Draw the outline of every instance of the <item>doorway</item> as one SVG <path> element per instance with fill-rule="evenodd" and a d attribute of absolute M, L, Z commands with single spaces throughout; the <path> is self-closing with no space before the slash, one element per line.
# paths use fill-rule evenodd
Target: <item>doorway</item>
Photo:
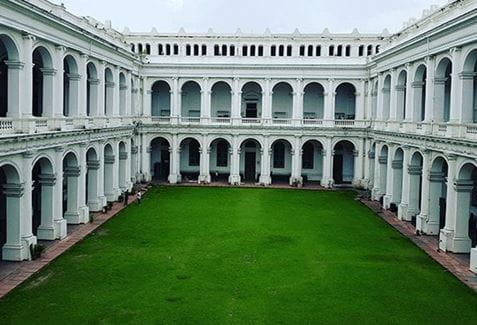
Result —
<path fill-rule="evenodd" d="M 245 155 L 245 173 L 244 177 L 245 181 L 250 182 L 255 182 L 256 180 L 256 153 L 254 152 L 246 152 Z"/>
<path fill-rule="evenodd" d="M 257 110 L 257 103 L 247 103 L 246 106 L 246 118 L 256 118 L 258 117 Z"/>

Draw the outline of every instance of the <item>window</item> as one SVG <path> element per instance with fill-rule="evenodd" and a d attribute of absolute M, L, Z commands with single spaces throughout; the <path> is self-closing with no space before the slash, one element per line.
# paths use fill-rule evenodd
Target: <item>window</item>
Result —
<path fill-rule="evenodd" d="M 235 46 L 233 45 L 231 45 L 229 50 L 230 56 L 235 56 Z"/>
<path fill-rule="evenodd" d="M 309 45 L 308 47 L 308 51 L 307 55 L 309 56 L 313 56 L 313 45 Z"/>
<path fill-rule="evenodd" d="M 186 47 L 186 56 L 190 56 L 191 54 L 191 45 L 187 44 Z"/>
<path fill-rule="evenodd" d="M 334 45 L 330 45 L 329 48 L 329 54 L 328 52 L 329 56 L 333 56 L 334 54 Z"/>
<path fill-rule="evenodd" d="M 166 44 L 166 55 L 170 56 L 171 54 L 171 46 L 170 44 Z"/>
<path fill-rule="evenodd" d="M 273 45 L 271 47 L 271 56 L 276 56 L 276 47 L 277 46 Z"/>
<path fill-rule="evenodd" d="M 285 54 L 285 49 L 284 45 L 280 45 L 279 48 L 279 56 L 284 56 Z"/>
<path fill-rule="evenodd" d="M 345 49 L 345 56 L 349 57 L 350 55 L 351 57 L 351 46 L 349 45 L 347 45 Z"/>
<path fill-rule="evenodd" d="M 316 45 L 315 56 L 321 56 L 321 47 L 319 44 L 317 47 Z"/>
<path fill-rule="evenodd" d="M 222 56 L 227 56 L 227 52 L 228 48 L 227 45 L 222 45 Z"/>
<path fill-rule="evenodd" d="M 288 46 L 287 47 L 287 56 L 292 56 L 293 50 L 292 46 L 290 45 Z"/>
<path fill-rule="evenodd" d="M 139 54 L 142 54 L 143 52 L 143 45 L 144 44 L 140 43 L 138 45 L 138 50 Z"/>
<path fill-rule="evenodd" d="M 227 142 L 221 140 L 217 143 L 217 147 L 216 166 L 219 167 L 227 167 L 228 165 L 228 146 Z"/>
<path fill-rule="evenodd" d="M 149 55 L 151 54 L 151 48 L 150 44 L 146 44 L 146 54 Z"/>
<path fill-rule="evenodd" d="M 368 45 L 367 50 L 367 55 L 370 56 L 373 54 L 373 47 L 372 45 Z"/>
<path fill-rule="evenodd" d="M 342 45 L 338 45 L 337 47 L 337 51 L 336 55 L 338 56 L 342 56 Z"/>
<path fill-rule="evenodd" d="M 194 56 L 199 56 L 199 45 L 195 44 L 194 47 Z"/>
<path fill-rule="evenodd" d="M 263 51 L 263 46 L 261 45 L 259 46 L 258 47 L 258 56 L 263 56 L 264 52 Z"/>
<path fill-rule="evenodd" d="M 174 55 L 179 55 L 179 46 L 176 44 L 174 44 L 173 49 Z"/>
<path fill-rule="evenodd" d="M 135 44 L 131 44 L 131 51 L 134 52 L 135 52 Z"/>
<path fill-rule="evenodd" d="M 364 46 L 362 45 L 360 45 L 358 50 L 358 54 L 360 57 L 364 56 Z"/>
<path fill-rule="evenodd" d="M 245 44 L 242 48 L 242 56 L 248 56 L 248 48 Z"/>
<path fill-rule="evenodd" d="M 206 56 L 207 54 L 207 47 L 206 45 L 202 45 L 202 49 L 201 54 L 202 56 Z"/>
<path fill-rule="evenodd" d="M 251 45 L 250 50 L 250 56 L 255 56 L 256 54 L 256 49 L 255 45 Z"/>
<path fill-rule="evenodd" d="M 158 46 L 158 55 L 164 55 L 163 46 L 164 45 L 160 44 Z"/>
<path fill-rule="evenodd" d="M 199 166 L 200 162 L 200 158 L 199 145 L 197 141 L 192 140 L 189 144 L 189 166 Z"/>
<path fill-rule="evenodd" d="M 305 46 L 303 45 L 300 46 L 299 55 L 301 56 L 305 56 Z"/>
<path fill-rule="evenodd" d="M 215 45 L 214 48 L 214 56 L 220 56 L 220 49 L 219 45 Z"/>
<path fill-rule="evenodd" d="M 375 53 L 377 54 L 380 53 L 380 45 L 376 45 L 375 49 Z"/>
<path fill-rule="evenodd" d="M 278 142 L 274 145 L 273 154 L 273 167 L 276 168 L 284 168 L 285 166 L 285 146 L 283 142 Z"/>
<path fill-rule="evenodd" d="M 313 169 L 314 167 L 314 148 L 312 143 L 309 142 L 304 145 L 303 149 L 302 164 L 302 168 L 305 169 Z"/>

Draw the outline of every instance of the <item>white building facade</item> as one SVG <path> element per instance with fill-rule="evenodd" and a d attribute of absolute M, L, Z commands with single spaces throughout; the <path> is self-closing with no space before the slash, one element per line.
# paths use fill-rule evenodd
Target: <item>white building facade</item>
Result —
<path fill-rule="evenodd" d="M 30 258 L 29 246 L 40 240 L 60 240 L 66 236 L 68 225 L 89 222 L 89 212 L 100 210 L 138 182 L 150 181 L 207 183 L 221 181 L 237 186 L 246 183 L 266 185 L 281 183 L 303 186 L 315 183 L 327 188 L 349 186 L 370 190 L 374 200 L 380 200 L 385 208 L 396 210 L 400 219 L 414 222 L 419 233 L 439 237 L 439 248 L 448 252 L 471 254 L 470 270 L 477 271 L 477 0 L 450 1 L 446 6 L 425 11 L 419 20 L 411 20 L 398 34 L 361 34 L 356 30 L 349 34 L 331 34 L 326 30 L 320 34 L 273 34 L 267 30 L 264 34 L 191 34 L 182 30 L 175 34 L 120 32 L 91 18 L 80 18 L 44 0 L 8 0 L 0 3 L 0 241 L 3 260 L 21 261 Z"/>

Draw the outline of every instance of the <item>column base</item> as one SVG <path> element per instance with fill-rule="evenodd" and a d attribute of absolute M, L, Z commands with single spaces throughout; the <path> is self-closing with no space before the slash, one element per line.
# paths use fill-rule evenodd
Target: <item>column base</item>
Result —
<path fill-rule="evenodd" d="M 65 219 L 58 219 L 60 220 L 55 220 L 55 225 L 56 239 L 64 239 L 67 235 L 67 220 Z"/>
<path fill-rule="evenodd" d="M 64 215 L 64 219 L 66 220 L 67 224 L 80 224 L 80 216 L 79 212 L 66 212 Z"/>
<path fill-rule="evenodd" d="M 88 206 L 84 206 L 79 208 L 80 222 L 80 223 L 85 224 L 90 222 L 89 208 Z"/>
<path fill-rule="evenodd" d="M 323 178 L 320 182 L 320 185 L 325 188 L 329 189 L 333 187 L 334 183 L 334 180 L 332 179 Z"/>
<path fill-rule="evenodd" d="M 267 186 L 271 184 L 271 176 L 267 175 L 261 175 L 259 178 L 259 183 L 264 186 Z"/>
<path fill-rule="evenodd" d="M 422 214 L 418 214 L 416 217 L 416 230 L 423 234 L 428 235 L 439 235 L 439 224 L 437 223 L 432 222 L 427 215 Z M 411 219 L 412 215 L 408 213 Z"/>
<path fill-rule="evenodd" d="M 292 186 L 302 187 L 303 183 L 303 177 L 299 176 L 291 176 L 289 180 L 289 185 Z"/>
<path fill-rule="evenodd" d="M 398 207 L 398 219 L 400 220 L 407 221 L 411 221 L 408 214 L 408 204 L 401 203 Z"/>
<path fill-rule="evenodd" d="M 26 260 L 31 260 L 30 246 L 32 245 L 36 245 L 37 243 L 37 237 L 32 234 L 30 234 L 30 235 L 22 237 L 23 249 L 24 249 L 23 254 L 23 258 Z"/>
<path fill-rule="evenodd" d="M 9 261 L 21 261 L 29 259 L 29 253 L 27 256 L 25 253 L 25 247 L 23 243 L 22 244 L 14 245 L 5 244 L 2 249 L 2 260 Z"/>
<path fill-rule="evenodd" d="M 179 178 L 177 174 L 170 174 L 168 177 L 168 182 L 171 184 L 177 184 L 179 182 Z"/>
<path fill-rule="evenodd" d="M 88 202 L 89 211 L 94 212 L 98 212 L 102 211 L 103 205 L 101 201 L 99 200 L 95 200 L 97 201 L 92 201 Z"/>
<path fill-rule="evenodd" d="M 200 184 L 209 184 L 211 182 L 211 178 L 210 174 L 206 174 L 208 175 L 199 175 L 198 182 Z"/>
<path fill-rule="evenodd" d="M 477 274 L 477 246 L 476 248 L 472 248 L 471 251 L 470 265 L 470 269 L 472 272 Z"/>
<path fill-rule="evenodd" d="M 240 175 L 229 175 L 229 184 L 233 185 L 235 186 L 240 185 L 241 181 L 241 179 Z"/>
<path fill-rule="evenodd" d="M 388 209 L 390 209 L 392 201 L 392 196 L 388 195 L 385 195 L 383 199 L 383 208 L 387 210 Z"/>
<path fill-rule="evenodd" d="M 470 238 L 466 237 L 455 237 L 454 231 L 445 229 L 440 230 L 439 244 L 439 248 L 444 251 L 447 251 L 455 253 L 469 253 L 471 249 L 471 242 Z"/>
<path fill-rule="evenodd" d="M 107 203 L 108 202 L 115 202 L 117 199 L 116 193 L 114 192 L 110 193 L 105 193 Z"/>
<path fill-rule="evenodd" d="M 37 229 L 37 238 L 40 240 L 53 240 L 57 239 L 56 234 L 56 230 L 55 226 L 42 226 L 40 225 Z"/>
<path fill-rule="evenodd" d="M 379 201 L 383 195 L 380 190 L 379 188 L 375 187 L 372 190 L 372 200 Z"/>

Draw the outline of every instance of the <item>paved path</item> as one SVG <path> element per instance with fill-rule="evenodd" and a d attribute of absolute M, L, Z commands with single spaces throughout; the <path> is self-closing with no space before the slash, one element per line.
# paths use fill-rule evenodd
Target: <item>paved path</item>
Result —
<path fill-rule="evenodd" d="M 477 292 L 477 275 L 473 273 L 469 270 L 470 262 L 469 254 L 456 254 L 443 252 L 438 249 L 438 236 L 433 236 L 417 235 L 416 232 L 415 227 L 409 222 L 399 220 L 395 214 L 387 210 L 383 210 L 379 202 L 375 201 L 360 200 L 371 209 L 379 216 L 401 233 L 407 237 L 415 244 L 427 253 L 431 257 L 465 284 Z"/>
<path fill-rule="evenodd" d="M 80 225 L 76 225 L 70 228 L 67 237 L 62 240 L 48 242 L 45 251 L 39 259 L 33 261 L 15 262 L 0 262 L 0 298 L 4 297 L 6 294 L 43 268 L 70 248 L 82 240 L 100 226 L 124 209 L 123 202 L 114 204 L 111 210 L 106 213 L 91 213 L 95 216 L 92 223 Z M 134 196 L 130 196 L 129 203 L 133 203 L 137 198 Z"/>

